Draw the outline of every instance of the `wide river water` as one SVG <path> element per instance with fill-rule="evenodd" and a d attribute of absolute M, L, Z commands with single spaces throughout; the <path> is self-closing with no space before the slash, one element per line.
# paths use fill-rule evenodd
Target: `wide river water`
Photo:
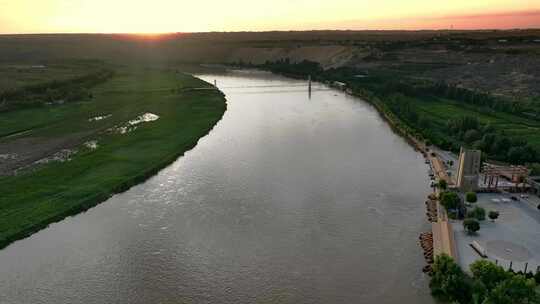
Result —
<path fill-rule="evenodd" d="M 433 303 L 427 287 L 428 278 L 420 272 L 424 262 L 418 242 L 418 233 L 428 230 L 424 202 L 428 189 L 427 169 L 422 157 L 391 129 L 367 102 L 316 84 L 312 96 L 308 96 L 307 83 L 262 72 L 232 71 L 228 73 L 197 75 L 203 79 L 217 84 L 227 97 L 228 109 L 223 118 L 207 136 L 201 139 L 196 147 L 148 181 L 110 199 L 85 213 L 64 220 L 0 251 L 0 303 L 7 304 L 177 303 L 400 303 Z"/>

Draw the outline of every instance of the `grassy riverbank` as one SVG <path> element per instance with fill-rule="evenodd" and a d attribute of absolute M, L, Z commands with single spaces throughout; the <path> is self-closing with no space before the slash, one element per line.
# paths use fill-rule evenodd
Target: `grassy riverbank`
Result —
<path fill-rule="evenodd" d="M 209 86 L 203 81 L 176 71 L 156 68 L 132 67 L 115 68 L 113 78 L 91 90 L 92 99 L 58 105 L 35 107 L 1 113 L 0 144 L 2 151 L 20 151 L 20 154 L 4 154 L 4 160 L 27 157 L 30 162 L 15 175 L 0 177 L 0 249 L 15 240 L 23 238 L 45 227 L 51 223 L 85 210 L 109 198 L 112 194 L 121 192 L 148 178 L 195 146 L 200 138 L 207 134 L 221 118 L 226 108 L 224 96 L 219 91 L 188 91 L 183 88 Z M 70 161 L 32 161 L 36 156 L 27 151 L 43 149 L 52 144 L 56 144 L 43 154 L 52 153 L 55 149 L 68 152 Z M 132 125 L 128 123 L 147 113 L 158 115 L 159 119 Z M 92 143 L 97 143 L 97 148 L 92 147 Z"/>

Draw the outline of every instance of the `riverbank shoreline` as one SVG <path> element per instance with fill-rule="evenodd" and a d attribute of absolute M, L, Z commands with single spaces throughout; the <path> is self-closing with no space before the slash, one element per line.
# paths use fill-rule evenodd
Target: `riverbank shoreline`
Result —
<path fill-rule="evenodd" d="M 152 93 L 151 97 L 142 92 L 142 102 L 133 109 L 138 112 L 139 107 L 160 115 L 159 120 L 136 128 L 125 134 L 104 132 L 95 133 L 99 138 L 99 147 L 92 151 L 83 150 L 67 161 L 52 163 L 40 168 L 14 176 L 1 177 L 0 182 L 5 186 L 0 186 L 3 196 L 0 200 L 0 213 L 2 217 L 0 224 L 0 251 L 14 242 L 28 237 L 52 224 L 74 215 L 84 212 L 108 199 L 116 194 L 124 192 L 134 186 L 144 182 L 197 146 L 199 140 L 210 133 L 226 112 L 227 104 L 224 94 L 217 90 L 202 90 L 198 91 Z M 192 75 L 179 78 L 169 72 L 163 72 L 171 75 L 165 84 L 172 84 L 180 79 L 188 84 L 195 83 L 202 86 L 212 86 Z M 160 102 L 143 103 L 146 98 L 160 100 Z M 105 92 L 104 104 L 109 101 L 110 93 Z M 152 147 L 145 143 L 151 141 Z M 53 186 L 46 186 L 53 181 Z M 125 94 L 132 95 L 133 91 Z M 125 98 L 121 96 L 113 98 Z M 108 105 L 103 106 L 110 109 Z"/>
<path fill-rule="evenodd" d="M 325 83 L 352 96 L 359 98 L 372 106 L 393 131 L 402 138 L 416 151 L 421 154 L 430 165 L 435 161 L 441 161 L 437 155 L 430 155 L 430 151 L 423 139 L 415 136 L 415 132 L 394 114 L 375 96 L 368 94 L 364 94 L 351 88 L 341 87 L 336 87 L 332 85 L 335 81 L 326 79 Z M 441 229 L 436 229 L 443 224 L 450 228 L 451 224 L 446 221 L 441 221 L 439 215 L 440 211 L 437 210 L 440 208 L 436 192 L 431 192 L 426 194 L 428 199 L 425 201 L 426 207 L 426 217 L 431 226 L 429 231 L 420 233 L 418 238 L 420 247 L 421 247 L 426 264 L 421 271 L 431 276 L 432 271 L 432 267 L 436 254 L 440 252 L 441 243 L 440 239 L 454 239 L 449 236 L 442 237 Z M 304 79 L 298 75 L 292 75 L 285 73 L 278 73 L 278 74 L 296 79 Z M 444 233 L 448 234 L 453 230 L 445 228 Z"/>

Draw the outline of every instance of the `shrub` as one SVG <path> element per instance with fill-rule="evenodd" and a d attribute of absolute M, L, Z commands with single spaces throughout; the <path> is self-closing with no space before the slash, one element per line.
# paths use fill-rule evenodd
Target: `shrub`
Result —
<path fill-rule="evenodd" d="M 447 214 L 449 219 L 450 218 L 452 220 L 457 220 L 458 218 L 458 213 L 454 211 L 449 211 Z"/>
<path fill-rule="evenodd" d="M 452 209 L 456 209 L 459 205 L 461 201 L 458 195 L 454 192 L 451 192 L 447 191 L 442 193 L 440 199 L 441 203 L 447 210 Z"/>
<path fill-rule="evenodd" d="M 489 218 L 493 221 L 495 221 L 499 216 L 499 212 L 495 211 L 490 211 L 488 215 Z"/>
<path fill-rule="evenodd" d="M 475 192 L 467 192 L 466 195 L 466 201 L 470 203 L 474 203 L 477 202 L 477 196 Z"/>
<path fill-rule="evenodd" d="M 475 207 L 475 208 L 467 213 L 467 217 L 469 218 L 473 218 L 479 221 L 481 221 L 485 220 L 486 214 L 486 210 L 480 207 Z"/>
<path fill-rule="evenodd" d="M 478 221 L 474 219 L 470 218 L 463 220 L 463 226 L 465 230 L 466 230 L 468 234 L 473 234 L 480 230 L 480 226 Z"/>
<path fill-rule="evenodd" d="M 439 189 L 444 190 L 446 190 L 448 185 L 447 186 L 447 181 L 442 179 L 438 182 L 438 185 L 437 185 Z"/>

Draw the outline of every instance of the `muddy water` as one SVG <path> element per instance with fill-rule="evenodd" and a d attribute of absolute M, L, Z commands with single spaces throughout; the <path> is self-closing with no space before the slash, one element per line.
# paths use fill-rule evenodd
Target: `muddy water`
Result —
<path fill-rule="evenodd" d="M 216 81 L 227 96 L 228 109 L 223 119 L 208 136 L 200 140 L 198 146 L 147 182 L 111 199 L 83 214 L 67 219 L 0 251 L 0 303 L 352 303 L 433 303 L 427 289 L 427 278 L 421 273 L 422 255 L 417 243 L 418 234 L 427 228 L 423 201 L 427 190 L 426 168 L 421 157 L 387 126 L 372 107 L 360 100 L 317 85 L 309 100 L 306 83 L 260 72 L 233 72 L 223 75 L 200 75 L 208 82 Z"/>

